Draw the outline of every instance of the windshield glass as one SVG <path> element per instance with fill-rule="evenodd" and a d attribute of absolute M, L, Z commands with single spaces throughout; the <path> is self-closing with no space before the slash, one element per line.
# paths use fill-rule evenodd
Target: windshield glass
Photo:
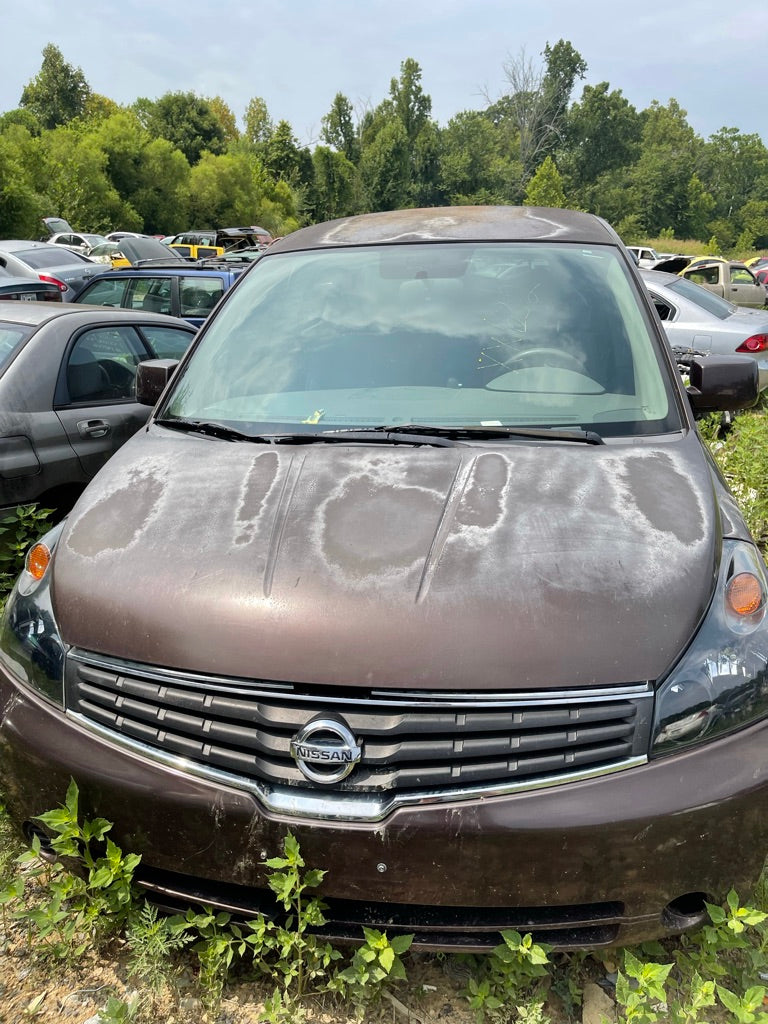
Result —
<path fill-rule="evenodd" d="M 42 247 L 28 250 L 16 251 L 12 254 L 30 267 L 37 269 L 51 268 L 76 263 L 89 263 L 90 261 L 76 252 L 64 249 L 60 246 L 51 245 L 45 248 Z"/>
<path fill-rule="evenodd" d="M 701 308 L 715 316 L 720 320 L 724 320 L 731 316 L 738 308 L 724 299 L 699 285 L 684 278 L 680 278 L 666 286 L 671 290 L 683 296 Z"/>
<path fill-rule="evenodd" d="M 266 255 L 231 294 L 177 380 L 160 416 L 220 422 L 243 431 L 265 433 L 415 423 L 437 426 L 580 426 L 608 434 L 644 434 L 679 428 L 668 372 L 662 364 L 634 287 L 613 247 L 535 243 L 437 243 L 361 247 Z"/>

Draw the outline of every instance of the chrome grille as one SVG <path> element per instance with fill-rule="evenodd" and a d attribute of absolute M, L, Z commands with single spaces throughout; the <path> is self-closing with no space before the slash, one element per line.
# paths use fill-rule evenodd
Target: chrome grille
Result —
<path fill-rule="evenodd" d="M 290 756 L 290 742 L 296 731 L 318 715 L 339 715 L 362 745 L 362 761 L 347 778 L 332 787 L 335 794 L 428 794 L 437 798 L 476 787 L 508 786 L 515 783 L 550 784 L 561 776 L 599 773 L 647 755 L 652 694 L 648 684 L 543 694 L 485 693 L 460 694 L 325 688 L 257 680 L 230 679 L 179 673 L 73 651 L 67 662 L 67 709 L 85 722 L 167 758 L 183 758 L 186 764 L 254 784 L 327 792 L 328 785 L 309 783 Z"/>

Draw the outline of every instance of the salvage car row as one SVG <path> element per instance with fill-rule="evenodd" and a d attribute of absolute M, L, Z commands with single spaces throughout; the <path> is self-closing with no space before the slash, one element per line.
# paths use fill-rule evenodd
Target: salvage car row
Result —
<path fill-rule="evenodd" d="M 39 814 L 62 802 L 74 777 L 82 815 L 109 819 L 115 843 L 141 857 L 134 880 L 168 910 L 194 900 L 248 918 L 273 909 L 268 868 L 291 830 L 307 863 L 326 870 L 322 891 L 327 936 L 360 940 L 364 924 L 433 948 L 496 947 L 502 929 L 514 928 L 565 949 L 637 942 L 698 926 L 730 888 L 748 893 L 768 848 L 768 579 L 758 549 L 695 427 L 698 414 L 751 407 L 759 397 L 758 366 L 752 354 L 691 354 L 684 384 L 657 311 L 662 299 L 681 314 L 684 294 L 652 296 L 618 237 L 602 220 L 577 212 L 529 207 L 459 207 L 371 214 L 302 229 L 272 245 L 222 297 L 182 359 L 142 359 L 136 367 L 136 398 L 150 416 L 88 485 L 68 517 L 35 547 L 0 620 L 0 786 L 13 822 L 55 857 Z M 148 355 L 154 322 L 145 312 L 135 328 Z M 61 363 L 54 387 L 72 386 Z"/>

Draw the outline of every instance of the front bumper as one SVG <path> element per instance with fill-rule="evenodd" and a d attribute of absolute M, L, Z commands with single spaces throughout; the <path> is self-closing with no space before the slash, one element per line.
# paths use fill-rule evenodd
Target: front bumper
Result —
<path fill-rule="evenodd" d="M 760 724 L 691 751 L 600 778 L 502 797 L 402 808 L 377 823 L 294 820 L 265 813 L 251 794 L 167 767 L 97 736 L 0 672 L 0 790 L 19 825 L 62 802 L 71 777 L 78 782 L 82 815 L 104 817 L 115 823 L 110 836 L 126 851 L 142 854 L 138 878 L 162 904 L 173 907 L 193 899 L 246 915 L 275 907 L 269 897 L 264 860 L 281 854 L 283 838 L 289 830 L 298 838 L 306 865 L 327 870 L 320 894 L 329 904 L 327 935 L 353 938 L 362 923 L 394 932 L 415 932 L 417 946 L 469 949 L 496 945 L 499 930 L 510 926 L 561 947 L 626 944 L 677 931 L 701 920 L 701 899 L 718 900 L 732 887 L 745 898 L 761 870 L 768 842 L 768 725 Z"/>

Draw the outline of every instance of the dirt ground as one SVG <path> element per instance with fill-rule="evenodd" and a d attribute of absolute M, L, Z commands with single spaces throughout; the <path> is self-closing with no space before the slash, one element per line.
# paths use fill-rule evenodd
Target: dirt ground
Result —
<path fill-rule="evenodd" d="M 129 1002 L 137 994 L 127 975 L 125 945 L 115 942 L 103 958 L 89 953 L 71 968 L 59 964 L 49 968 L 35 962 L 26 944 L 26 934 L 12 923 L 5 932 L 0 922 L 0 1023 L 21 1024 L 30 1020 L 43 1024 L 97 1024 L 110 995 Z M 460 969 L 447 966 L 455 961 L 415 953 L 407 958 L 408 982 L 393 988 L 365 1018 L 373 1024 L 474 1024 L 475 1017 L 462 993 L 466 980 Z M 176 993 L 165 993 L 139 1020 L 159 1024 L 255 1024 L 263 1020 L 264 998 L 272 991 L 268 983 L 235 978 L 228 982 L 217 1016 L 206 1016 L 194 979 L 191 956 L 176 978 Z M 326 996 L 307 999 L 307 1024 L 352 1024 L 356 1019 L 351 1007 L 345 1008 Z"/>

